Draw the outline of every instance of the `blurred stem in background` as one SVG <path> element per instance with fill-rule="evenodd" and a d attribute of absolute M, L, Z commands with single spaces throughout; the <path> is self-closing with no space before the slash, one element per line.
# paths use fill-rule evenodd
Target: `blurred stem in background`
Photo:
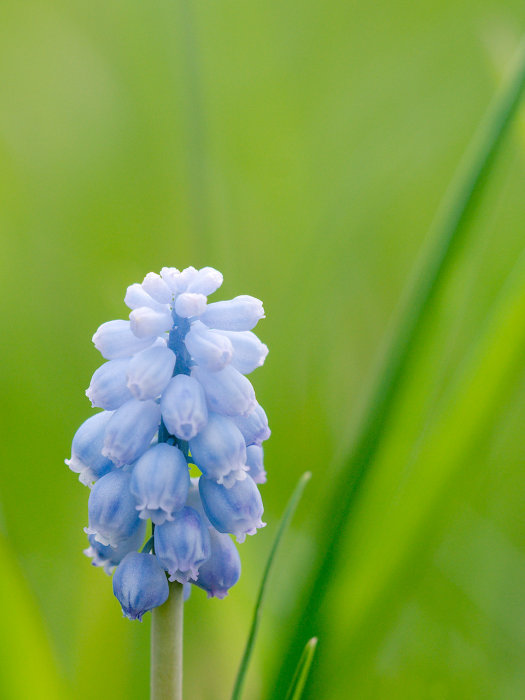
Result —
<path fill-rule="evenodd" d="M 323 603 L 330 588 L 330 583 L 337 575 L 344 549 L 343 540 L 350 514 L 362 488 L 390 419 L 397 395 L 407 375 L 411 359 L 420 340 L 431 310 L 446 277 L 461 248 L 501 145 L 519 105 L 525 85 L 525 40 L 522 40 L 516 59 L 516 66 L 509 80 L 493 103 L 462 163 L 433 225 L 430 237 L 431 248 L 419 267 L 398 321 L 364 417 L 355 445 L 344 466 L 344 477 L 334 480 L 335 487 L 323 511 L 329 516 L 321 520 L 323 531 L 318 534 L 319 552 L 299 608 L 299 617 L 291 627 L 292 633 L 284 653 L 279 656 L 279 670 L 271 697 L 277 700 L 282 698 L 282 689 L 289 686 L 291 674 L 303 647 L 305 636 L 319 635 L 323 611 Z"/>

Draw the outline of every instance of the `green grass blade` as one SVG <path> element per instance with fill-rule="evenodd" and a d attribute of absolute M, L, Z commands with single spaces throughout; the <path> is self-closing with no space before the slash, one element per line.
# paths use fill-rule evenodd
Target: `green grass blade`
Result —
<path fill-rule="evenodd" d="M 258 631 L 264 598 L 267 584 L 279 544 L 294 513 L 299 502 L 306 484 L 311 477 L 311 472 L 305 472 L 300 478 L 289 500 L 281 520 L 267 560 L 255 606 L 253 618 L 247 642 L 239 668 L 236 680 L 232 694 L 232 700 L 240 700 L 244 681 Z"/>
<path fill-rule="evenodd" d="M 300 700 L 310 669 L 316 649 L 318 640 L 316 637 L 312 637 L 306 644 L 298 664 L 288 692 L 285 700 Z"/>
<path fill-rule="evenodd" d="M 330 582 L 325 573 L 328 569 L 334 574 L 338 568 L 340 556 L 344 549 L 341 542 L 350 513 L 384 436 L 396 398 L 406 376 L 434 303 L 465 239 L 469 224 L 475 212 L 503 140 L 515 115 L 525 87 L 525 39 L 520 46 L 514 71 L 489 110 L 461 165 L 432 228 L 430 239 L 431 249 L 424 255 L 404 304 L 369 400 L 355 445 L 344 465 L 345 476 L 337 479 L 337 486 L 329 497 L 324 512 L 330 516 L 323 519 L 323 546 L 314 565 L 311 577 L 306 586 L 297 624 L 292 625 L 292 636 L 284 653 L 280 655 L 280 670 L 275 684 L 273 697 L 278 698 L 279 688 L 288 685 L 290 668 L 294 667 L 305 635 L 316 634 L 322 607 Z"/>
<path fill-rule="evenodd" d="M 493 424 L 494 416 L 507 402 L 509 390 L 518 385 L 525 365 L 525 254 L 523 254 L 492 307 L 486 323 L 478 339 L 459 368 L 453 384 L 441 401 L 434 419 L 421 443 L 415 451 L 410 466 L 411 478 L 397 491 L 395 501 L 381 519 L 379 513 L 367 511 L 368 500 L 362 505 L 368 522 L 359 521 L 363 530 L 370 520 L 376 519 L 375 529 L 368 531 L 366 542 L 360 542 L 352 552 L 351 582 L 345 586 L 346 602 L 344 617 L 340 622 L 348 630 L 343 653 L 363 652 L 363 638 L 369 646 L 374 643 L 373 634 L 384 626 L 391 604 L 389 592 L 413 584 L 414 572 L 432 549 L 431 542 L 436 536 L 436 519 L 452 483 Z"/>
<path fill-rule="evenodd" d="M 0 636 L 0 697 L 6 700 L 15 700 L 25 698 L 38 698 L 42 700 L 56 700 L 66 697 L 57 667 L 38 608 L 29 590 L 17 563 L 4 538 L 0 534 L 0 598 L 3 602 L 2 609 L 2 628 Z"/>

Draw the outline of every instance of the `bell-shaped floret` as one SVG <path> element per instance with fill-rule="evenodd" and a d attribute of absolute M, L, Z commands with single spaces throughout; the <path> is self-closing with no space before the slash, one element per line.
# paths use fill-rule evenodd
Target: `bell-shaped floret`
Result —
<path fill-rule="evenodd" d="M 130 360 L 127 375 L 127 386 L 133 396 L 142 401 L 159 396 L 166 386 L 172 376 L 176 358 L 174 353 L 164 345 L 155 345 L 137 354 Z"/>
<path fill-rule="evenodd" d="M 88 535 L 89 547 L 84 550 L 84 554 L 92 559 L 92 566 L 103 567 L 106 574 L 110 575 L 114 569 L 129 552 L 136 551 L 141 547 L 144 540 L 146 528 L 146 522 L 142 521 L 131 537 L 124 540 L 115 548 L 108 545 L 103 545 L 96 540 L 94 535 Z"/>
<path fill-rule="evenodd" d="M 181 450 L 165 443 L 160 443 L 149 448 L 136 463 L 131 474 L 130 489 L 136 500 L 140 518 L 146 520 L 150 518 L 155 525 L 161 525 L 167 520 L 173 520 L 173 514 L 185 506 L 190 480 L 187 462 Z"/>
<path fill-rule="evenodd" d="M 232 344 L 228 338 L 221 332 L 209 329 L 206 325 L 199 321 L 194 321 L 184 340 L 187 349 L 191 356 L 198 365 L 208 371 L 213 372 L 221 370 L 232 360 L 233 350 Z"/>
<path fill-rule="evenodd" d="M 216 481 L 220 484 L 230 487 L 237 481 L 245 478 L 247 469 L 246 464 L 246 448 L 242 434 L 230 419 L 218 414 L 210 413 L 207 425 L 189 443 L 192 460 L 207 477 Z"/>
<path fill-rule="evenodd" d="M 73 438 L 71 458 L 64 461 L 74 473 L 78 473 L 80 482 L 89 486 L 95 481 L 115 468 L 113 461 L 102 454 L 104 443 L 105 431 L 113 413 L 108 411 L 95 414 L 87 419 L 78 429 Z"/>
<path fill-rule="evenodd" d="M 167 599 L 169 595 L 169 587 L 164 570 L 153 554 L 133 552 L 126 555 L 117 567 L 113 579 L 113 589 L 115 597 L 119 600 L 124 615 L 132 620 L 137 619 L 141 621 L 144 614 L 154 608 L 162 605 Z"/>
<path fill-rule="evenodd" d="M 133 397 L 127 385 L 127 371 L 130 360 L 128 358 L 111 360 L 100 366 L 93 374 L 89 388 L 85 392 L 93 407 L 98 407 L 108 410 L 114 410 L 118 408 L 127 401 Z"/>
<path fill-rule="evenodd" d="M 211 267 L 204 267 L 197 271 L 197 273 L 189 283 L 188 283 L 186 291 L 188 292 L 201 294 L 207 296 L 213 293 L 222 285 L 223 279 L 223 275 L 217 270 Z"/>
<path fill-rule="evenodd" d="M 229 364 L 222 370 L 215 372 L 209 372 L 197 366 L 192 369 L 192 376 L 198 380 L 204 388 L 209 408 L 213 411 L 229 416 L 244 415 L 249 414 L 256 406 L 255 392 L 249 380 Z"/>
<path fill-rule="evenodd" d="M 184 292 L 177 297 L 175 303 L 175 312 L 182 318 L 189 318 L 201 315 L 206 308 L 207 301 L 206 297 L 202 294 Z"/>
<path fill-rule="evenodd" d="M 240 295 L 231 300 L 225 301 L 214 302 L 208 305 L 200 320 L 210 327 L 222 330 L 237 331 L 244 331 L 251 330 L 264 315 L 264 309 L 261 301 L 249 295 Z"/>
<path fill-rule="evenodd" d="M 220 532 L 233 534 L 239 543 L 244 542 L 246 535 L 254 535 L 257 529 L 265 526 L 261 519 L 263 512 L 262 499 L 255 483 L 248 475 L 245 480 L 236 482 L 230 489 L 202 475 L 199 482 L 199 489 L 204 509 L 212 525 Z"/>
<path fill-rule="evenodd" d="M 169 331 L 173 325 L 173 320 L 167 306 L 165 311 L 158 311 L 149 307 L 139 307 L 130 312 L 130 329 L 135 336 L 140 339 L 150 339 L 150 344 L 158 336 Z"/>
<path fill-rule="evenodd" d="M 250 414 L 243 416 L 234 416 L 232 419 L 243 435 L 247 446 L 248 445 L 254 444 L 259 445 L 270 437 L 271 433 L 265 411 L 258 403 L 255 408 Z"/>
<path fill-rule="evenodd" d="M 89 535 L 94 535 L 97 542 L 117 548 L 125 540 L 133 535 L 141 522 L 137 512 L 135 500 L 129 489 L 131 474 L 120 470 L 115 470 L 100 478 L 94 485 L 89 497 L 88 504 L 89 525 L 84 531 Z"/>
<path fill-rule="evenodd" d="M 153 343 L 154 337 L 138 337 L 131 331 L 130 321 L 120 320 L 114 320 L 102 324 L 94 334 L 92 339 L 95 346 L 105 359 L 116 359 L 130 357 L 134 354 L 144 349 Z"/>
<path fill-rule="evenodd" d="M 163 393 L 161 401 L 162 418 L 169 432 L 182 440 L 188 441 L 197 435 L 206 425 L 208 418 L 208 412 L 203 388 L 195 378 L 180 374 L 172 378 Z"/>
<path fill-rule="evenodd" d="M 125 304 L 132 310 L 142 307 L 149 307 L 158 311 L 163 312 L 167 309 L 165 305 L 156 301 L 144 290 L 142 285 L 136 283 L 128 286 L 124 300 Z"/>
<path fill-rule="evenodd" d="M 159 274 L 151 272 L 146 275 L 143 281 L 142 286 L 146 293 L 156 301 L 162 304 L 171 304 L 173 297 L 173 293 L 169 287 Z"/>
<path fill-rule="evenodd" d="M 156 555 L 161 563 L 169 573 L 170 582 L 176 580 L 182 583 L 197 579 L 199 568 L 210 555 L 210 542 L 208 529 L 196 511 L 189 507 L 185 507 L 176 513 L 173 520 L 155 527 L 154 538 L 154 543 Z"/>
<path fill-rule="evenodd" d="M 233 367 L 243 374 L 249 374 L 257 368 L 263 365 L 268 352 L 268 347 L 263 343 L 259 339 L 253 332 L 249 331 L 235 332 L 237 331 L 220 331 L 224 336 L 230 340 L 233 348 L 233 354 L 231 363 Z"/>
<path fill-rule="evenodd" d="M 228 534 L 219 533 L 214 528 L 209 529 L 211 549 L 210 556 L 199 569 L 199 577 L 194 584 L 207 592 L 208 598 L 215 597 L 221 599 L 227 596 L 229 589 L 239 581 L 241 570 L 241 564 L 239 554 L 235 545 Z"/>
<path fill-rule="evenodd" d="M 264 468 L 263 455 L 263 447 L 256 445 L 251 445 L 246 448 L 246 463 L 248 467 L 248 473 L 256 484 L 264 484 L 267 480 L 266 472 Z"/>
<path fill-rule="evenodd" d="M 119 467 L 133 462 L 145 452 L 158 428 L 160 421 L 160 407 L 153 400 L 143 401 L 131 399 L 114 412 L 107 426 L 102 454 L 110 459 Z"/>

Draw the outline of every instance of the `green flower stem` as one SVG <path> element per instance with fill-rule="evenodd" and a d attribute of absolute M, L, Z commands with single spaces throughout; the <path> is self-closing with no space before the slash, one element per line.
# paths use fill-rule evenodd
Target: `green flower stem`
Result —
<path fill-rule="evenodd" d="M 151 638 L 151 700 L 182 700 L 183 644 L 183 585 L 177 582 L 169 583 L 170 592 L 167 601 L 161 606 L 152 610 Z"/>

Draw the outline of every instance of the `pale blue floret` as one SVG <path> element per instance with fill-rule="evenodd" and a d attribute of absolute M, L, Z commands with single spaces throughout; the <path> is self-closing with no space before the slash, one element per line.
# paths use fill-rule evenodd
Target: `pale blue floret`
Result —
<path fill-rule="evenodd" d="M 78 473 L 80 482 L 89 486 L 95 481 L 115 468 L 113 462 L 107 457 L 102 454 L 105 432 L 113 413 L 108 411 L 95 414 L 87 419 L 78 429 L 73 439 L 71 458 L 64 461 L 73 472 Z"/>
<path fill-rule="evenodd" d="M 263 447 L 256 445 L 251 445 L 246 448 L 246 463 L 249 469 L 248 472 L 249 474 L 256 484 L 262 484 L 266 483 L 267 478 L 263 460 Z"/>
<path fill-rule="evenodd" d="M 168 304 L 172 302 L 173 297 L 173 293 L 160 275 L 150 272 L 145 277 L 142 284 L 142 287 L 146 293 L 159 303 L 164 304 Z"/>
<path fill-rule="evenodd" d="M 233 534 L 239 543 L 244 542 L 246 535 L 254 535 L 257 529 L 265 526 L 261 519 L 263 512 L 263 506 L 260 494 L 254 481 L 248 476 L 242 481 L 238 481 L 230 488 L 226 488 L 215 481 L 201 476 L 199 483 L 199 489 L 204 509 L 212 525 L 220 532 Z"/>
<path fill-rule="evenodd" d="M 189 445 L 193 461 L 206 476 L 230 488 L 235 482 L 246 478 L 246 446 L 242 435 L 231 419 L 215 413 L 209 413 L 207 426 L 201 430 L 197 436 L 190 440 Z"/>
<path fill-rule="evenodd" d="M 120 470 L 115 470 L 100 478 L 94 485 L 89 497 L 88 504 L 89 525 L 85 530 L 86 534 L 95 536 L 96 542 L 116 548 L 125 540 L 132 536 L 141 523 L 137 513 L 135 500 L 129 489 L 131 474 Z"/>
<path fill-rule="evenodd" d="M 192 280 L 188 284 L 186 290 L 188 292 L 201 294 L 207 296 L 213 293 L 222 285 L 223 279 L 223 275 L 217 270 L 211 267 L 204 267 L 197 271 Z"/>
<path fill-rule="evenodd" d="M 210 536 L 211 552 L 210 556 L 199 569 L 199 575 L 197 581 L 193 583 L 207 592 L 208 598 L 215 597 L 221 599 L 227 596 L 229 589 L 239 581 L 241 570 L 241 564 L 239 554 L 235 545 L 228 534 L 222 534 L 211 528 L 209 532 Z"/>
<path fill-rule="evenodd" d="M 153 343 L 154 338 L 139 338 L 132 332 L 129 321 L 121 320 L 114 320 L 102 324 L 94 334 L 92 339 L 95 346 L 105 359 L 116 359 L 130 357 L 134 354 L 144 349 Z"/>
<path fill-rule="evenodd" d="M 161 605 L 166 601 L 169 595 L 169 587 L 164 570 L 153 554 L 133 552 L 126 555 L 117 567 L 113 579 L 113 590 L 122 607 L 123 614 L 131 620 L 137 619 L 141 622 L 143 614 Z"/>
<path fill-rule="evenodd" d="M 164 443 L 160 443 L 149 448 L 136 463 L 131 474 L 130 491 L 135 497 L 140 518 L 146 520 L 150 518 L 155 525 L 161 525 L 167 520 L 173 520 L 174 513 L 184 507 L 188 492 L 190 481 L 188 466 L 185 457 L 179 448 Z"/>
<path fill-rule="evenodd" d="M 141 401 L 156 398 L 164 390 L 173 374 L 176 358 L 174 353 L 164 345 L 155 345 L 138 353 L 130 360 L 127 375 L 127 386 L 132 395 Z"/>
<path fill-rule="evenodd" d="M 249 414 L 256 406 L 256 400 L 253 387 L 248 379 L 230 365 L 217 372 L 209 372 L 202 368 L 197 366 L 192 369 L 192 376 L 200 382 L 204 389 L 210 410 L 229 416 L 244 415 Z"/>
<path fill-rule="evenodd" d="M 120 359 L 110 360 L 99 367 L 93 374 L 89 388 L 85 392 L 93 407 L 98 407 L 111 411 L 117 409 L 124 403 L 133 397 L 127 385 L 127 373 L 130 360 L 126 358 Z"/>
<path fill-rule="evenodd" d="M 160 407 L 153 401 L 140 401 L 136 399 L 131 399 L 113 413 L 112 417 L 107 426 L 102 454 L 112 460 L 117 467 L 132 463 L 145 452 L 158 428 L 160 421 Z"/>
<path fill-rule="evenodd" d="M 201 314 L 205 311 L 207 302 L 206 296 L 200 294 L 184 292 L 179 295 L 176 299 L 174 308 L 177 315 L 182 318 L 189 318 L 202 315 Z"/>
<path fill-rule="evenodd" d="M 181 281 L 181 273 L 177 268 L 173 267 L 163 267 L 161 270 L 160 275 L 164 282 L 165 282 L 174 296 L 181 292 L 186 285 Z"/>
<path fill-rule="evenodd" d="M 143 289 L 142 285 L 136 283 L 128 286 L 124 300 L 125 304 L 132 310 L 142 307 L 148 307 L 160 311 L 164 311 L 166 306 L 156 301 Z"/>
<path fill-rule="evenodd" d="M 233 354 L 231 362 L 233 367 L 243 374 L 248 374 L 252 372 L 257 368 L 263 365 L 268 352 L 268 347 L 263 343 L 259 339 L 253 332 L 249 331 L 238 332 L 232 331 L 222 331 L 223 335 L 230 340 L 233 348 Z"/>
<path fill-rule="evenodd" d="M 135 336 L 140 339 L 149 339 L 151 343 L 156 337 L 168 332 L 171 328 L 173 324 L 172 317 L 167 304 L 164 311 L 160 311 L 147 307 L 139 307 L 131 311 L 129 316 L 130 320 L 130 329 Z"/>
<path fill-rule="evenodd" d="M 137 528 L 131 537 L 124 540 L 115 548 L 108 545 L 103 545 L 96 540 L 94 535 L 88 535 L 89 545 L 83 552 L 86 556 L 92 559 L 92 565 L 103 568 L 106 574 L 110 575 L 114 569 L 129 552 L 136 551 L 142 546 L 144 540 L 146 529 L 146 523 L 144 520 Z"/>
<path fill-rule="evenodd" d="M 203 388 L 196 379 L 183 374 L 179 374 L 171 379 L 161 398 L 161 408 L 163 420 L 170 433 L 182 440 L 187 441 L 196 436 L 206 425 L 208 418 L 208 412 Z"/>
<path fill-rule="evenodd" d="M 200 320 L 210 327 L 223 330 L 238 331 L 242 331 L 251 330 L 257 323 L 260 319 L 264 318 L 264 309 L 261 301 L 249 295 L 240 295 L 231 300 L 215 302 L 208 305 Z"/>
<path fill-rule="evenodd" d="M 210 555 L 210 541 L 208 529 L 196 511 L 189 507 L 185 507 L 176 513 L 173 520 L 156 527 L 154 535 L 154 543 L 156 555 L 169 574 L 169 580 L 184 583 L 188 581 L 197 579 L 199 568 Z"/>
<path fill-rule="evenodd" d="M 255 410 L 247 416 L 234 416 L 232 419 L 243 435 L 247 446 L 248 445 L 254 444 L 259 445 L 270 437 L 271 433 L 265 411 L 258 403 Z"/>
<path fill-rule="evenodd" d="M 204 324 L 198 320 L 191 323 L 191 328 L 184 340 L 186 347 L 192 358 L 198 365 L 209 372 L 213 372 L 221 370 L 232 360 L 233 352 L 232 342 L 221 332 L 210 329 Z"/>

